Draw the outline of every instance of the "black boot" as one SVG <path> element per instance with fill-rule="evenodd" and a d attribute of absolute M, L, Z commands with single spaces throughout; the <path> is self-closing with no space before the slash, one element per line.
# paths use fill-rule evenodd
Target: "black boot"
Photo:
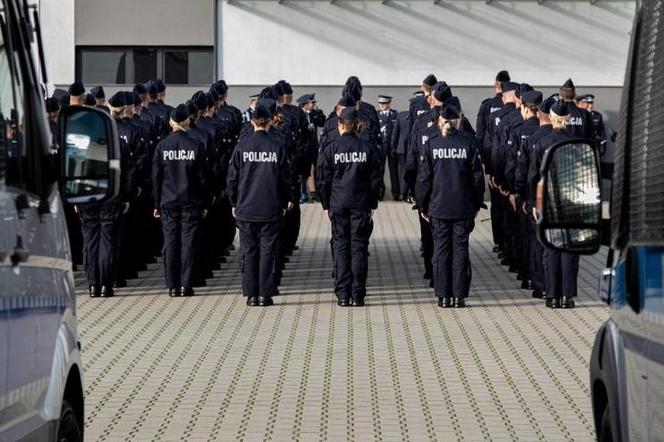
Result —
<path fill-rule="evenodd" d="M 463 308 L 466 306 L 465 299 L 461 297 L 458 297 L 454 298 L 454 307 L 457 308 Z"/>
<path fill-rule="evenodd" d="M 259 296 L 258 299 L 258 305 L 262 307 L 265 307 L 272 306 L 274 303 L 271 297 L 265 297 Z"/>
<path fill-rule="evenodd" d="M 107 298 L 115 296 L 114 295 L 113 286 L 102 286 L 101 289 L 101 297 Z"/>
<path fill-rule="evenodd" d="M 169 290 L 168 292 L 170 297 L 177 297 L 181 296 L 181 292 L 180 288 L 169 288 Z"/>
<path fill-rule="evenodd" d="M 99 286 L 94 284 L 89 286 L 89 296 L 92 298 L 99 297 L 101 293 Z"/>
<path fill-rule="evenodd" d="M 259 305 L 258 301 L 258 297 L 254 296 L 250 296 L 252 297 L 247 297 L 246 305 L 249 306 L 257 306 Z"/>
<path fill-rule="evenodd" d="M 355 307 L 361 307 L 365 305 L 365 303 L 364 299 L 363 299 L 357 298 L 359 299 L 353 299 L 352 302 L 352 306 Z"/>
<path fill-rule="evenodd" d="M 561 304 L 561 307 L 567 309 L 571 309 L 575 307 L 574 297 L 563 296 Z"/>
<path fill-rule="evenodd" d="M 189 287 L 182 287 L 181 290 L 182 296 L 188 297 L 193 296 L 194 296 L 194 292 L 193 288 Z"/>
<path fill-rule="evenodd" d="M 451 298 L 438 298 L 438 306 L 442 308 L 449 308 L 453 306 Z"/>
<path fill-rule="evenodd" d="M 337 300 L 337 305 L 341 307 L 347 307 L 351 304 L 350 303 L 348 298 L 341 298 Z"/>
<path fill-rule="evenodd" d="M 559 298 L 547 298 L 545 304 L 547 308 L 549 308 L 556 309 L 561 307 L 561 303 Z"/>

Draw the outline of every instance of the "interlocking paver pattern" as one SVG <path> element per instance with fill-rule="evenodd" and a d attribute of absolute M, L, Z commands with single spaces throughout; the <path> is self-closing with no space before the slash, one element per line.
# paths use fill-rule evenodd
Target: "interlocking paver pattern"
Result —
<path fill-rule="evenodd" d="M 467 310 L 439 310 L 427 281 L 423 280 L 416 213 L 405 203 L 383 203 L 375 215 L 375 227 L 370 248 L 367 306 L 345 310 L 336 306 L 331 275 L 329 225 L 317 205 L 304 205 L 299 246 L 286 270 L 280 295 L 272 308 L 247 308 L 242 297 L 240 276 L 234 255 L 195 297 L 171 299 L 164 293 L 161 267 L 156 264 L 111 299 L 88 299 L 79 273 L 79 328 L 85 372 L 87 440 L 413 440 L 459 440 L 588 441 L 594 438 L 587 369 L 594 334 L 609 312 L 596 296 L 597 278 L 606 255 L 583 257 L 579 280 L 579 301 L 575 310 L 548 310 L 520 286 L 493 255 L 487 211 L 481 212 L 471 239 L 473 281 Z"/>

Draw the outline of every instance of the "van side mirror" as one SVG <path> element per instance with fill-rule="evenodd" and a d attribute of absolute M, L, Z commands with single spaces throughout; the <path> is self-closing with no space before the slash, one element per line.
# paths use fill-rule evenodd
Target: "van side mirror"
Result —
<path fill-rule="evenodd" d="M 556 144 L 547 151 L 544 157 L 541 170 L 541 178 L 537 191 L 537 204 L 540 215 L 537 232 L 540 242 L 550 248 L 576 254 L 595 254 L 600 247 L 601 235 L 601 186 L 598 149 L 595 142 L 587 140 L 571 140 Z"/>
<path fill-rule="evenodd" d="M 67 203 L 74 204 L 101 203 L 114 199 L 119 195 L 120 187 L 120 155 L 119 140 L 116 125 L 110 116 L 102 110 L 90 107 L 80 106 L 65 106 L 60 111 L 59 122 L 61 130 L 60 138 L 62 171 L 61 192 L 64 199 Z"/>

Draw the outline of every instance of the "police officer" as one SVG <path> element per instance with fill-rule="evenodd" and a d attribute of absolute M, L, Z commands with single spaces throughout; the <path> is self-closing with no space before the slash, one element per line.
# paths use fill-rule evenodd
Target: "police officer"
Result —
<path fill-rule="evenodd" d="M 383 154 L 387 159 L 388 167 L 390 178 L 390 183 L 392 199 L 396 201 L 400 200 L 401 195 L 400 182 L 400 175 L 398 159 L 396 150 L 396 146 L 392 144 L 392 136 L 398 112 L 391 107 L 392 97 L 385 95 L 378 95 L 378 101 L 379 109 L 378 113 L 380 130 L 382 138 L 382 148 Z"/>
<path fill-rule="evenodd" d="M 435 75 L 429 74 L 424 79 L 420 88 L 421 95 L 419 94 L 415 95 L 415 100 L 410 103 L 409 110 L 409 116 L 408 120 L 409 122 L 408 133 L 412 135 L 412 129 L 415 122 L 420 115 L 430 109 L 430 106 L 427 100 L 427 98 L 431 93 L 434 87 L 438 81 Z"/>
<path fill-rule="evenodd" d="M 304 112 L 307 119 L 307 126 L 304 137 L 306 155 L 308 163 L 306 165 L 306 182 L 303 182 L 301 190 L 301 202 L 314 202 L 319 201 L 315 188 L 315 179 L 313 171 L 317 163 L 319 135 L 318 137 L 319 128 L 323 127 L 326 119 L 324 114 L 316 105 L 315 94 L 304 94 L 297 99 L 297 103 Z"/>
<path fill-rule="evenodd" d="M 96 107 L 96 100 L 93 94 L 89 93 L 85 95 L 83 104 L 86 106 L 92 107 Z"/>
<path fill-rule="evenodd" d="M 206 192 L 206 153 L 203 145 L 188 135 L 190 114 L 185 105 L 180 103 L 171 113 L 169 122 L 173 132 L 156 146 L 153 158 L 152 176 L 154 207 L 154 218 L 161 218 L 164 241 L 163 255 L 166 285 L 169 291 L 169 296 L 194 296 L 193 286 L 196 267 L 196 234 L 208 200 Z"/>
<path fill-rule="evenodd" d="M 525 145 L 522 145 L 521 155 L 517 164 L 517 170 L 515 179 L 517 192 L 525 195 L 526 202 L 524 208 L 528 215 L 530 225 L 528 242 L 529 246 L 529 269 L 533 287 L 532 298 L 543 298 L 546 290 L 543 262 L 544 247 L 536 238 L 536 226 L 537 218 L 534 212 L 536 201 L 536 184 L 539 179 L 539 170 L 534 160 L 536 155 L 535 148 L 539 140 L 552 132 L 552 127 L 549 115 L 551 106 L 559 99 L 559 95 L 556 93 L 543 100 L 538 109 L 539 128 L 527 138 Z"/>
<path fill-rule="evenodd" d="M 371 230 L 372 211 L 376 209 L 382 181 L 381 165 L 382 157 L 378 151 L 366 141 L 358 137 L 359 112 L 353 107 L 347 107 L 339 112 L 337 129 L 340 135 L 319 156 L 320 172 L 318 189 L 320 193 L 322 205 L 332 224 L 332 240 L 335 282 L 335 291 L 339 306 L 363 306 L 366 293 L 366 283 L 368 268 L 368 247 Z"/>
<path fill-rule="evenodd" d="M 273 304 L 272 296 L 277 293 L 277 259 L 282 218 L 288 207 L 293 205 L 291 187 L 290 168 L 284 146 L 279 144 L 268 132 L 273 118 L 276 113 L 276 101 L 260 97 L 251 123 L 254 132 L 242 137 L 231 157 L 227 181 L 228 195 L 240 234 L 241 267 L 243 275 L 243 293 L 247 298 L 247 306 L 269 306 Z"/>
<path fill-rule="evenodd" d="M 575 85 L 570 77 L 559 90 L 560 99 L 566 102 L 569 115 L 567 126 L 567 132 L 570 136 L 580 138 L 587 138 L 589 139 L 593 137 L 593 124 L 591 116 L 587 110 L 577 107 L 575 103 L 576 95 Z"/>
<path fill-rule="evenodd" d="M 121 195 L 120 202 L 111 202 L 98 205 L 89 205 L 81 206 L 79 211 L 84 248 L 84 261 L 86 274 L 89 286 L 89 293 L 91 297 L 110 297 L 114 296 L 113 281 L 118 277 L 120 265 L 118 261 L 120 257 L 118 231 L 122 214 L 129 209 L 130 203 L 134 199 L 136 191 L 136 167 L 131 146 L 131 138 L 129 130 L 121 120 L 126 106 L 125 94 L 119 91 L 109 101 L 111 113 L 116 122 L 118 130 L 121 152 Z"/>
<path fill-rule="evenodd" d="M 83 84 L 79 81 L 76 81 L 70 85 L 68 89 L 69 101 L 65 104 L 74 105 L 84 105 L 84 101 L 86 92 Z"/>
<path fill-rule="evenodd" d="M 60 104 L 57 99 L 50 97 L 45 100 L 45 106 L 52 137 L 52 146 L 56 149 L 58 148 L 59 142 L 60 131 L 58 122 L 59 118 Z"/>
<path fill-rule="evenodd" d="M 579 267 L 579 256 L 565 252 L 554 250 L 546 248 L 543 254 L 546 294 L 546 308 L 574 308 L 575 304 L 574 298 L 577 294 L 577 279 Z M 539 140 L 531 153 L 531 170 L 538 171 L 530 176 L 530 188 L 536 188 L 542 161 L 545 153 L 553 145 L 573 138 L 568 132 L 569 128 L 569 121 L 571 117 L 570 102 L 561 99 L 552 104 L 550 110 L 550 118 L 552 126 L 552 132 Z M 537 216 L 536 209 L 533 209 L 535 218 Z"/>
<path fill-rule="evenodd" d="M 461 116 L 458 109 L 448 105 L 441 110 L 437 122 L 440 134 L 431 137 L 425 144 L 421 154 L 416 186 L 416 195 L 422 218 L 431 225 L 434 243 L 433 276 L 435 293 L 438 298 L 438 305 L 443 308 L 455 306 L 459 308 L 465 307 L 465 299 L 468 295 L 471 277 L 469 254 L 469 236 L 474 227 L 474 219 L 483 201 L 484 183 L 484 176 L 475 139 L 457 130 Z"/>
<path fill-rule="evenodd" d="M 249 96 L 249 103 L 248 107 L 243 113 L 243 123 L 249 123 L 253 117 L 255 110 L 257 99 L 258 101 L 259 94 L 253 94 Z"/>
<path fill-rule="evenodd" d="M 577 103 L 578 107 L 584 109 L 590 113 L 593 129 L 593 134 L 592 138 L 600 144 L 600 151 L 601 155 L 605 155 L 607 144 L 607 136 L 602 114 L 594 109 L 595 96 L 589 93 L 577 97 Z"/>
<path fill-rule="evenodd" d="M 521 112 L 522 122 L 516 125 L 511 133 L 511 139 L 508 145 L 505 173 L 505 187 L 509 194 L 509 201 L 513 212 L 514 232 L 514 240 L 516 244 L 517 264 L 521 281 L 521 288 L 525 290 L 533 290 L 529 262 L 530 256 L 530 248 L 529 235 L 531 227 L 530 220 L 530 215 L 526 208 L 525 181 L 525 168 L 518 169 L 519 161 L 528 144 L 529 137 L 539 129 L 538 108 L 542 101 L 542 93 L 533 90 L 521 92 Z M 519 175 L 519 186 L 517 186 L 517 175 Z"/>
<path fill-rule="evenodd" d="M 109 113 L 109 108 L 106 103 L 106 99 L 105 92 L 102 86 L 99 85 L 94 87 L 90 90 L 90 94 L 95 98 L 95 106 Z"/>
<path fill-rule="evenodd" d="M 409 112 L 407 111 L 398 112 L 394 122 L 391 135 L 391 145 L 395 152 L 397 165 L 399 185 L 399 189 L 401 193 L 401 199 L 406 202 L 412 203 L 408 186 L 405 180 L 406 159 L 407 157 L 409 140 L 408 121 Z M 417 98 L 413 98 L 410 100 L 414 100 Z"/>

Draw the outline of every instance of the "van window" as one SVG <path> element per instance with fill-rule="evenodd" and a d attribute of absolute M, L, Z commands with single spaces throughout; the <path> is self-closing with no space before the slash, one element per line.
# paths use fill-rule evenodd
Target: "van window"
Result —
<path fill-rule="evenodd" d="M 631 58 L 631 73 L 629 95 L 623 99 L 621 138 L 616 154 L 616 175 L 614 179 L 614 196 L 612 204 L 613 230 L 621 236 L 619 243 L 623 245 L 629 242 L 633 244 L 664 244 L 664 141 L 664 57 L 664 2 L 644 1 L 640 4 L 641 12 L 637 18 Z"/>

